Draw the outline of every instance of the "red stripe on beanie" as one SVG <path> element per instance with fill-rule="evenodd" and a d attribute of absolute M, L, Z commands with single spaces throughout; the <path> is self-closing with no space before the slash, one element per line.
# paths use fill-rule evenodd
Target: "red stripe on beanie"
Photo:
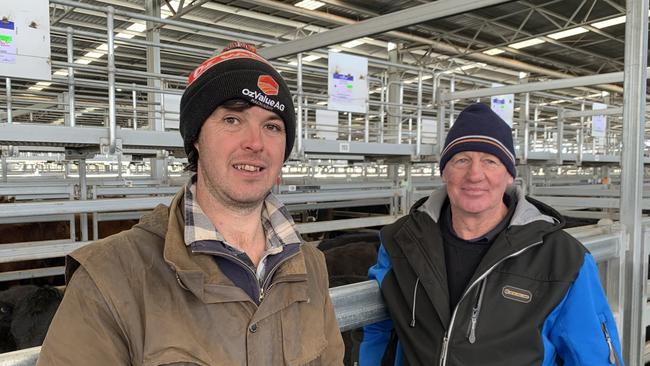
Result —
<path fill-rule="evenodd" d="M 245 49 L 233 49 L 224 52 L 209 59 L 205 61 L 200 65 L 189 75 L 188 80 L 188 86 L 190 85 L 197 79 L 206 71 L 212 67 L 220 63 L 228 60 L 245 58 L 252 59 L 271 65 L 267 60 L 257 54 Z"/>

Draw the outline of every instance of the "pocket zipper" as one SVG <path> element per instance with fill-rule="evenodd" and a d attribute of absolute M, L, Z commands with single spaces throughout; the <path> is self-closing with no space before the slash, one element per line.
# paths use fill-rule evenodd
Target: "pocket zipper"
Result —
<path fill-rule="evenodd" d="M 601 325 L 608 347 L 609 351 L 609 363 L 618 365 L 616 356 L 612 341 L 605 323 L 603 322 Z"/>

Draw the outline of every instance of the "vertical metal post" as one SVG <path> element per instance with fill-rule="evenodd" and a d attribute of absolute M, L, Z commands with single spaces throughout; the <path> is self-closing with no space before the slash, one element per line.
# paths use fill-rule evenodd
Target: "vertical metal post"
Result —
<path fill-rule="evenodd" d="M 523 111 L 521 119 L 523 123 L 523 140 L 522 153 L 520 157 L 520 164 L 527 164 L 528 156 L 530 147 L 529 146 L 530 122 L 529 124 L 530 112 L 530 94 L 525 92 L 524 99 L 524 104 L 522 110 Z"/>
<path fill-rule="evenodd" d="M 384 72 L 382 77 L 380 89 L 380 108 L 379 119 L 380 117 L 379 126 L 379 143 L 384 143 L 384 134 L 385 112 L 386 108 L 385 104 L 387 99 L 386 97 L 387 89 L 388 91 L 387 84 L 388 76 L 387 72 Z"/>
<path fill-rule="evenodd" d="M 643 315 L 646 307 L 646 298 L 648 252 L 642 237 L 641 216 L 643 196 L 643 158 L 645 122 L 648 38 L 648 13 L 649 0 L 626 0 L 625 60 L 624 77 L 623 136 L 623 146 L 621 170 L 621 193 L 620 208 L 621 222 L 627 231 L 629 240 L 625 266 L 626 299 L 623 317 L 623 350 L 625 363 L 629 365 L 642 365 L 644 361 L 645 328 Z"/>
<path fill-rule="evenodd" d="M 436 129 L 437 129 L 437 150 L 436 148 L 438 160 L 440 157 L 444 146 L 445 136 L 445 106 L 444 102 L 440 102 L 438 109 Z"/>
<path fill-rule="evenodd" d="M 369 117 L 370 109 L 369 104 L 369 100 L 366 100 L 366 111 L 364 121 L 364 142 L 367 143 L 369 142 L 369 135 L 370 133 L 369 128 L 370 130 Z"/>
<path fill-rule="evenodd" d="M 160 86 L 160 115 L 161 127 L 161 131 L 165 131 L 165 102 L 164 93 L 165 83 L 163 79 L 161 79 Z"/>
<path fill-rule="evenodd" d="M 580 125 L 578 130 L 577 139 L 578 149 L 577 153 L 576 164 L 579 166 L 581 166 L 583 160 L 584 146 L 584 127 L 585 117 L 581 115 L 580 120 Z M 584 100 L 581 104 L 581 111 L 584 112 L 585 110 L 585 105 Z"/>
<path fill-rule="evenodd" d="M 416 127 L 417 125 L 416 134 L 416 150 L 415 154 L 417 159 L 419 159 L 421 152 L 421 146 L 422 124 L 422 114 L 423 92 L 423 72 L 421 69 L 418 73 L 418 81 L 417 104 L 417 112 Z"/>
<path fill-rule="evenodd" d="M 11 80 L 10 78 L 6 78 L 6 88 L 7 104 L 6 102 L 7 108 L 7 123 L 11 124 L 12 122 L 13 124 L 12 113 L 12 105 Z"/>
<path fill-rule="evenodd" d="M 307 139 L 309 136 L 309 123 L 308 112 L 309 102 L 307 97 L 305 96 L 303 99 L 304 108 L 303 109 L 303 134 Z"/>
<path fill-rule="evenodd" d="M 68 68 L 68 90 L 69 112 L 69 126 L 73 128 L 76 124 L 75 105 L 74 69 L 71 65 L 74 63 L 73 46 L 73 31 L 72 27 L 67 27 L 66 41 L 67 45 L 67 61 L 69 65 Z"/>
<path fill-rule="evenodd" d="M 109 115 L 109 153 L 114 155 L 116 148 L 116 115 L 115 92 L 115 66 L 114 43 L 114 8 L 111 6 L 107 6 L 107 34 L 108 42 L 107 40 L 108 52 L 108 81 Z"/>
<path fill-rule="evenodd" d="M 2 171 L 2 180 L 5 184 L 8 180 L 8 166 L 6 158 L 6 154 L 5 156 L 4 152 L 0 158 Z"/>
<path fill-rule="evenodd" d="M 539 111 L 539 107 L 540 106 L 536 105 L 534 111 L 534 117 L 533 115 L 534 123 L 533 142 L 533 148 L 536 148 L 537 144 L 537 135 L 538 127 Z"/>
<path fill-rule="evenodd" d="M 297 123 L 296 133 L 297 143 L 297 155 L 301 157 L 303 156 L 303 120 L 302 116 L 303 106 L 303 66 L 302 53 L 298 53 L 297 58 L 297 118 L 298 116 Z"/>
<path fill-rule="evenodd" d="M 564 108 L 560 108 L 558 111 L 557 126 L 557 139 L 556 143 L 557 151 L 557 158 L 556 163 L 560 166 L 563 162 L 562 146 L 564 131 Z"/>
<path fill-rule="evenodd" d="M 450 128 L 452 126 L 454 122 L 455 112 L 455 102 L 452 98 L 450 101 L 449 122 L 450 120 L 449 124 Z M 450 93 L 454 93 L 455 91 L 455 76 L 456 75 L 452 74 L 450 80 Z"/>
<path fill-rule="evenodd" d="M 132 93 L 132 124 L 133 130 L 137 130 L 137 99 L 136 84 L 132 82 L 132 88 L 133 86 Z"/>
<path fill-rule="evenodd" d="M 403 81 L 400 81 L 399 86 L 399 104 L 398 113 L 399 115 L 397 119 L 398 123 L 398 139 L 397 143 L 400 144 L 402 143 L 402 130 L 404 107 L 403 108 L 404 89 L 404 85 Z"/>
<path fill-rule="evenodd" d="M 87 182 L 86 161 L 85 157 L 79 160 L 79 171 L 80 193 L 80 200 L 87 200 Z M 80 213 L 80 218 L 81 241 L 88 241 L 88 218 L 86 213 Z"/>
<path fill-rule="evenodd" d="M 348 120 L 348 142 L 351 142 L 352 140 L 352 114 L 351 112 L 347 112 Z"/>

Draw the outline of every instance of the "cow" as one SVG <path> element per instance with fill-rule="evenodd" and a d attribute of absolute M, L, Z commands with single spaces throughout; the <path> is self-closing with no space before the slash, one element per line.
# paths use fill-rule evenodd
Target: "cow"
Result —
<path fill-rule="evenodd" d="M 41 345 L 44 339 L 52 319 L 62 299 L 62 293 L 56 288 L 47 286 L 43 287 L 31 285 L 15 286 L 7 290 L 0 292 L 0 336 L 0 353 Z"/>

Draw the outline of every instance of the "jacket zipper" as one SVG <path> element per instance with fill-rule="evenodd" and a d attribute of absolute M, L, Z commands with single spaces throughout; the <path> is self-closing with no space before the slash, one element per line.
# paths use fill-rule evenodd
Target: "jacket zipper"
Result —
<path fill-rule="evenodd" d="M 618 358 L 615 352 L 610 335 L 605 323 L 603 322 L 602 321 L 601 326 L 608 346 L 609 352 L 609 362 L 610 364 L 619 365 Z"/>
<path fill-rule="evenodd" d="M 486 287 L 487 277 L 482 282 L 481 287 L 479 291 L 478 298 L 475 306 L 472 310 L 472 312 L 470 324 L 470 328 L 468 332 L 468 339 L 470 344 L 474 344 L 476 340 L 476 329 L 477 323 L 481 308 L 484 292 Z"/>
<path fill-rule="evenodd" d="M 260 295 L 259 299 L 260 303 L 261 303 L 264 297 L 266 291 L 267 293 L 270 288 L 271 288 L 273 284 L 270 284 L 267 288 L 267 284 L 268 286 L 270 280 L 275 272 L 280 266 L 281 265 L 290 259 L 296 256 L 299 252 L 299 249 L 297 252 L 285 258 L 279 262 L 269 271 L 268 271 L 265 279 L 262 284 L 260 288 Z"/>
<path fill-rule="evenodd" d="M 465 291 L 458 302 L 454 309 L 450 323 L 448 329 L 443 336 L 442 351 L 439 362 L 439 366 L 444 366 L 446 365 L 448 349 L 448 344 L 452 334 L 453 327 L 457 313 L 458 308 L 466 296 L 469 292 L 474 286 L 485 278 L 490 273 L 500 264 L 507 259 L 517 256 L 529 249 L 533 247 L 543 243 L 543 241 L 538 241 L 540 242 L 533 243 L 517 252 L 503 258 L 496 263 L 477 278 Z"/>
<path fill-rule="evenodd" d="M 256 280 L 258 287 L 258 300 L 260 304 L 264 298 L 267 291 L 266 285 L 276 270 L 284 263 L 298 254 L 300 250 L 293 254 L 285 258 L 279 262 L 268 272 L 263 284 L 259 282 L 261 281 L 257 278 L 257 274 L 252 270 L 248 264 L 238 258 L 234 256 L 215 251 L 209 250 L 201 250 L 200 253 L 203 253 L 221 257 L 224 258 L 233 260 L 239 264 Z"/>

